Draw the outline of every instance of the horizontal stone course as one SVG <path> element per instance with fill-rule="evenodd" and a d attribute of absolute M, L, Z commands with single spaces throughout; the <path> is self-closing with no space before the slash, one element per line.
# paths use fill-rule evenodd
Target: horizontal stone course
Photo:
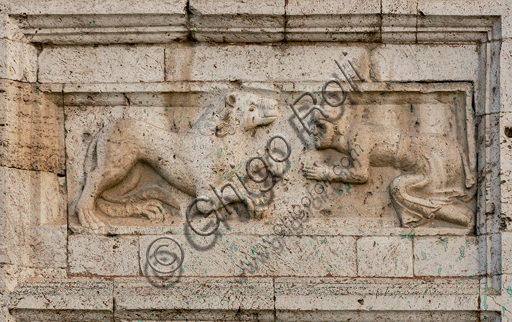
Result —
<path fill-rule="evenodd" d="M 44 47 L 38 58 L 39 68 L 38 81 L 42 83 L 92 83 L 97 82 L 101 83 L 124 82 L 155 82 L 164 80 L 164 48 L 157 46 L 106 46 L 94 47 Z"/>

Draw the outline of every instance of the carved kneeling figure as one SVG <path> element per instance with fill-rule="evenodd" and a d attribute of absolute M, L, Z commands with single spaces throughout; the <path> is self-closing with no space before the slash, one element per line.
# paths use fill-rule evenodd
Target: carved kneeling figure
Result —
<path fill-rule="evenodd" d="M 304 175 L 314 180 L 363 184 L 368 181 L 370 167 L 392 167 L 402 170 L 404 173 L 393 179 L 389 186 L 390 196 L 402 227 L 412 227 L 428 224 L 433 218 L 470 228 L 474 223 L 474 212 L 463 202 L 470 199 L 472 195 L 469 190 L 475 183 L 475 179 L 468 167 L 467 158 L 461 151 L 457 142 L 436 134 L 402 132 L 396 129 L 377 124 L 363 122 L 351 124 L 345 128 L 341 128 L 325 120 L 316 120 L 314 136 L 316 149 L 326 149 L 330 148 L 342 153 L 349 153 L 352 159 L 352 165 L 347 168 L 336 168 L 336 174 L 331 167 L 314 165 L 304 167 Z"/>

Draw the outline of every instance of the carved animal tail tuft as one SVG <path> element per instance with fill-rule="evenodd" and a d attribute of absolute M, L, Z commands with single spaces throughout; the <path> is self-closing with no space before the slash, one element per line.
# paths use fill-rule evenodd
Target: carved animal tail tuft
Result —
<path fill-rule="evenodd" d="M 89 145 L 86 152 L 86 157 L 85 161 L 84 168 L 85 173 L 89 173 L 93 171 L 96 168 L 95 159 L 97 160 L 97 143 L 100 136 L 104 128 L 101 129 L 101 130 L 96 133 L 89 144 Z"/>

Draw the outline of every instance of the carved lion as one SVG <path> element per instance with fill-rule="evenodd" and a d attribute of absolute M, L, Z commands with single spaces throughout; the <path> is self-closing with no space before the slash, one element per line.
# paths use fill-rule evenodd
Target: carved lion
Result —
<path fill-rule="evenodd" d="M 140 191 L 131 192 L 139 181 L 143 167 L 150 167 L 172 187 L 192 197 L 207 197 L 213 202 L 208 209 L 199 207 L 199 211 L 206 212 L 220 208 L 221 204 L 212 192 L 212 187 L 220 187 L 226 169 L 240 168 L 241 163 L 247 161 L 249 153 L 243 150 L 252 138 L 257 127 L 271 124 L 277 117 L 277 100 L 250 93 L 232 93 L 226 96 L 224 104 L 203 115 L 190 130 L 185 133 L 172 132 L 135 119 L 123 119 L 105 126 L 93 138 L 87 150 L 85 164 L 86 181 L 76 209 L 80 224 L 96 232 L 104 230 L 105 224 L 101 221 L 99 211 L 108 216 L 127 217 L 141 215 L 155 221 L 160 201 L 174 207 L 172 192 L 157 186 L 150 186 Z M 123 190 L 116 196 L 107 191 L 123 181 Z M 229 194 L 229 188 L 223 198 L 224 203 L 236 202 L 238 198 Z M 249 211 L 254 211 L 254 201 L 249 198 L 245 201 Z M 277 174 L 284 172 L 283 166 L 271 164 Z"/>

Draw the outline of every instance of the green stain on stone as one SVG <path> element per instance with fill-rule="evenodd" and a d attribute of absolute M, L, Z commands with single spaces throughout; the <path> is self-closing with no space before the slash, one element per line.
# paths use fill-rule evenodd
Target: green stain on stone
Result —
<path fill-rule="evenodd" d="M 442 242 L 442 246 L 444 247 L 445 252 L 447 252 L 448 241 L 444 239 L 442 239 L 441 242 Z"/>

